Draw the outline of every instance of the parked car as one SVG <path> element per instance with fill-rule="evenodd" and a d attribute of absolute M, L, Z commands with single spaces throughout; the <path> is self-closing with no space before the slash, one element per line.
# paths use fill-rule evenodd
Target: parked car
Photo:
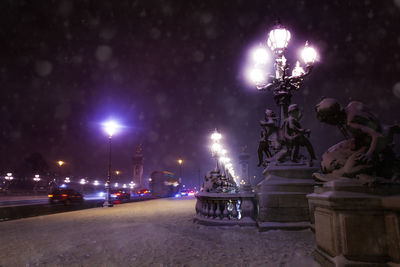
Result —
<path fill-rule="evenodd" d="M 130 199 L 130 192 L 128 190 L 124 189 L 119 189 L 115 190 L 112 190 L 110 195 L 112 200 L 119 201 L 129 201 Z"/>
<path fill-rule="evenodd" d="M 142 198 L 150 197 L 150 191 L 147 189 L 142 189 L 138 191 L 137 190 L 137 195 Z"/>
<path fill-rule="evenodd" d="M 54 191 L 50 194 L 48 194 L 49 202 L 50 204 L 59 203 L 63 203 L 66 205 L 73 203 L 81 203 L 85 200 L 84 199 L 82 194 L 72 189 L 59 189 Z"/>

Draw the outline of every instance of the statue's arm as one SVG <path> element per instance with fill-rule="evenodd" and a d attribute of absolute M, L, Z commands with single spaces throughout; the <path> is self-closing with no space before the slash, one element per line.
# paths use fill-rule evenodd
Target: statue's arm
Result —
<path fill-rule="evenodd" d="M 300 133 L 304 133 L 305 131 L 305 129 L 301 128 L 301 127 L 300 123 L 297 122 L 299 121 L 292 119 L 290 120 L 289 121 L 289 125 L 290 129 L 294 130 L 296 132 Z"/>
<path fill-rule="evenodd" d="M 370 146 L 366 154 L 369 157 L 371 157 L 374 152 L 375 151 L 378 140 L 378 138 L 382 136 L 382 135 L 371 128 L 357 123 L 352 122 L 348 122 L 348 126 L 354 129 L 357 129 L 366 134 L 370 136 L 372 139 Z"/>

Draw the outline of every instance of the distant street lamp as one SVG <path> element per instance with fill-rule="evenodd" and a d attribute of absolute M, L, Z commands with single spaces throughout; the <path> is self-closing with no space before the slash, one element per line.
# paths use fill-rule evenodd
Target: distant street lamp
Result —
<path fill-rule="evenodd" d="M 304 77 L 310 74 L 314 63 L 317 59 L 317 51 L 306 42 L 304 47 L 300 54 L 301 58 L 305 64 L 305 69 L 301 66 L 298 60 L 290 76 L 289 71 L 289 66 L 284 55 L 287 46 L 291 38 L 291 33 L 279 23 L 270 32 L 268 36 L 267 45 L 273 53 L 275 58 L 275 75 L 269 75 L 264 68 L 269 59 L 268 54 L 269 52 L 262 46 L 258 48 L 253 54 L 254 67 L 248 72 L 250 80 L 254 83 L 259 90 L 272 90 L 276 102 L 280 109 L 280 125 L 282 126 L 284 119 L 287 118 L 287 109 L 291 102 L 292 92 L 299 89 L 303 81 Z"/>
<path fill-rule="evenodd" d="M 14 178 L 12 175 L 12 173 L 7 173 L 5 177 L 5 179 L 9 182 L 11 182 Z"/>
<path fill-rule="evenodd" d="M 118 170 L 117 170 L 114 172 L 116 175 L 115 179 L 118 183 L 119 179 L 119 176 L 121 172 Z"/>
<path fill-rule="evenodd" d="M 11 182 L 14 178 L 12 175 L 12 173 L 7 173 L 5 177 L 3 178 L 7 181 L 5 189 L 7 190 L 11 183 Z"/>
<path fill-rule="evenodd" d="M 62 174 L 63 176 L 62 167 L 65 163 L 64 161 L 60 160 L 58 161 L 57 162 L 57 163 L 59 167 L 59 172 L 58 177 L 56 177 L 57 184 L 59 181 L 59 179 L 61 179 Z"/>
<path fill-rule="evenodd" d="M 109 121 L 105 123 L 104 124 L 104 129 L 108 135 L 109 139 L 109 149 L 108 166 L 108 170 L 106 183 L 105 188 L 106 186 L 106 194 L 105 201 L 103 205 L 103 207 L 111 207 L 112 205 L 110 202 L 110 194 L 111 174 L 111 146 L 112 142 L 111 142 L 113 134 L 114 134 L 119 127 L 119 125 L 114 121 Z"/>
<path fill-rule="evenodd" d="M 133 189 L 135 187 L 135 183 L 132 181 L 129 183 L 130 189 Z"/>
<path fill-rule="evenodd" d="M 79 180 L 81 181 L 79 182 L 81 185 L 81 191 L 83 194 L 84 190 L 84 185 L 89 182 L 84 178 L 83 178 Z"/>
<path fill-rule="evenodd" d="M 71 181 L 69 177 L 67 177 L 64 179 L 64 183 L 70 183 Z"/>
<path fill-rule="evenodd" d="M 36 174 L 33 179 L 35 185 L 34 186 L 34 191 L 36 194 L 37 190 L 37 187 L 38 183 L 41 179 L 39 174 Z"/>
<path fill-rule="evenodd" d="M 36 182 L 39 182 L 41 179 L 39 174 L 36 174 L 34 178 L 32 179 Z"/>
<path fill-rule="evenodd" d="M 183 159 L 179 158 L 178 160 L 179 168 L 179 176 L 182 182 L 182 169 Z"/>

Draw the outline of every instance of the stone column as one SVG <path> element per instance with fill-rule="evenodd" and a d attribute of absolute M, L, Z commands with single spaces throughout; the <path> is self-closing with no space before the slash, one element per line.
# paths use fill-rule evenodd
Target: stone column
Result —
<path fill-rule="evenodd" d="M 310 228 L 310 220 L 309 209 L 306 195 L 312 193 L 314 189 L 314 181 L 312 174 L 319 169 L 315 167 L 310 167 L 305 164 L 287 163 L 281 164 L 270 164 L 264 171 L 265 179 L 257 185 L 255 189 L 258 201 L 258 216 L 257 223 L 260 231 L 264 231 L 276 229 L 285 229 L 292 230 Z"/>
<path fill-rule="evenodd" d="M 316 189 L 315 193 L 307 195 L 309 202 L 312 207 L 315 224 L 315 231 L 317 246 L 315 253 L 315 259 L 323 266 L 335 266 L 340 267 L 349 266 L 398 266 L 400 262 L 400 185 L 382 185 L 378 187 L 369 187 L 363 184 L 357 179 L 341 178 L 326 183 L 321 187 Z"/>

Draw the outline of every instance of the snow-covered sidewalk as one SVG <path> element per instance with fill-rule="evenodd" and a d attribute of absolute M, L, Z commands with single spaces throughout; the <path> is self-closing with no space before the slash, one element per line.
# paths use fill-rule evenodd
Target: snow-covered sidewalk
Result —
<path fill-rule="evenodd" d="M 0 223 L 0 267 L 35 266 L 296 266 L 319 266 L 313 259 L 312 254 L 315 246 L 314 237 L 311 231 L 272 231 L 260 233 L 256 228 L 226 227 L 208 227 L 193 223 L 195 199 L 160 199 L 119 205 L 112 208 L 97 208 L 44 216 L 23 219 Z"/>

